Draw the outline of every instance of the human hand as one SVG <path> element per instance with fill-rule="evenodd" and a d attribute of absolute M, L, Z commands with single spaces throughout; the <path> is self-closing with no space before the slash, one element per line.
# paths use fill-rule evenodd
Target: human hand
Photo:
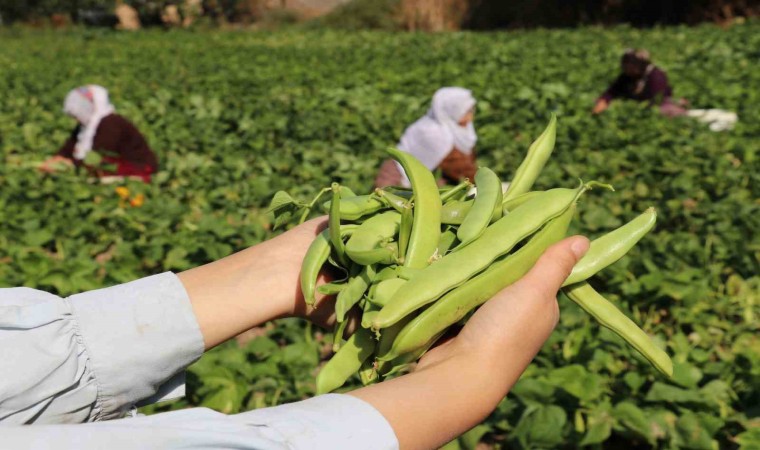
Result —
<path fill-rule="evenodd" d="M 598 99 L 595 104 L 592 110 L 592 114 L 599 114 L 603 112 L 609 107 L 609 103 L 607 100 L 603 99 Z"/>
<path fill-rule="evenodd" d="M 305 304 L 299 280 L 302 261 L 311 242 L 328 225 L 325 217 L 308 221 L 274 238 L 214 262 L 177 274 L 187 291 L 207 349 L 219 344 L 236 335 L 270 320 L 286 317 L 303 317 L 319 325 L 328 326 L 334 323 L 334 298 L 318 295 L 315 307 L 309 307 Z M 319 284 L 329 281 L 330 273 L 321 273 Z"/>
<path fill-rule="evenodd" d="M 439 447 L 479 423 L 489 415 L 509 391 L 551 333 L 560 317 L 555 295 L 575 264 L 588 249 L 589 241 L 585 237 L 575 236 L 564 240 L 549 248 L 534 266 L 522 279 L 498 293 L 475 313 L 457 336 L 428 352 L 420 361 L 415 371 L 407 375 L 351 392 L 351 394 L 370 403 L 386 418 L 394 430 L 402 448 L 421 449 Z"/>
<path fill-rule="evenodd" d="M 69 168 L 74 166 L 73 162 L 69 159 L 65 157 L 59 155 L 55 155 L 47 159 L 41 163 L 37 168 L 41 172 L 48 173 L 52 173 L 64 169 Z"/>

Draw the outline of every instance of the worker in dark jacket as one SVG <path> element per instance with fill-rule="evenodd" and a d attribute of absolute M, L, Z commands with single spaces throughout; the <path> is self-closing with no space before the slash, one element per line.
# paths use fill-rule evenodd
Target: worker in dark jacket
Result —
<path fill-rule="evenodd" d="M 660 107 L 662 113 L 669 116 L 682 115 L 686 113 L 685 100 L 673 100 L 673 90 L 668 81 L 666 73 L 652 63 L 648 51 L 641 49 L 628 49 L 624 54 L 621 61 L 622 72 L 597 100 L 593 109 L 593 114 L 599 114 L 607 109 L 612 100 L 620 98 L 646 102 Z"/>
<path fill-rule="evenodd" d="M 40 168 L 44 171 L 52 171 L 54 166 L 61 163 L 72 164 L 78 167 L 85 166 L 89 171 L 102 178 L 113 177 L 127 177 L 140 179 L 149 183 L 152 174 L 158 170 L 157 158 L 148 145 L 144 137 L 131 122 L 116 113 L 105 88 L 95 85 L 89 85 L 72 90 L 67 96 L 64 103 L 64 112 L 75 118 L 79 123 L 57 154 L 44 162 Z M 94 150 L 102 157 L 100 166 L 94 167 L 84 164 L 85 157 Z"/>

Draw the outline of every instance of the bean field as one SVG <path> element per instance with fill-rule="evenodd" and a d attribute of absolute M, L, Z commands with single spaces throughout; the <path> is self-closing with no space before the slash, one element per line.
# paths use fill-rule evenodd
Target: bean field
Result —
<path fill-rule="evenodd" d="M 611 183 L 617 191 L 586 196 L 571 232 L 596 237 L 627 222 L 651 205 L 658 210 L 657 226 L 630 254 L 595 278 L 594 285 L 647 332 L 674 359 L 674 378 L 664 378 L 631 348 L 561 296 L 561 323 L 515 388 L 488 419 L 456 442 L 462 448 L 567 448 L 760 449 L 760 232 L 760 23 L 751 21 L 726 28 L 712 26 L 636 29 L 627 27 L 441 34 L 285 30 L 275 32 L 203 31 L 119 33 L 76 29 L 64 32 L 0 29 L 0 287 L 29 286 L 66 296 L 166 271 L 181 271 L 225 256 L 277 234 L 266 206 L 280 189 L 306 201 L 333 180 L 360 192 L 368 192 L 388 146 L 395 144 L 406 126 L 425 113 L 434 90 L 453 84 L 471 89 L 477 100 L 478 161 L 509 181 L 532 141 L 555 112 L 558 119 L 556 148 L 535 188 L 576 185 L 579 178 Z M 188 397 L 172 404 L 146 408 L 144 412 L 199 405 L 230 413 L 309 398 L 315 393 L 315 375 L 329 355 L 332 334 L 293 318 L 256 329 L 210 352 L 189 369 Z M 159 155 L 161 170 L 150 185 L 134 182 L 102 186 L 77 173 L 39 175 L 33 164 L 56 152 L 75 124 L 60 111 L 67 91 L 86 82 L 107 86 L 117 111 L 135 123 Z M 667 72 L 676 96 L 687 98 L 694 108 L 719 108 L 737 112 L 739 121 L 733 130 L 713 132 L 704 124 L 689 118 L 668 119 L 641 104 L 617 102 L 601 116 L 589 114 L 595 98 L 617 74 L 620 53 L 631 46 L 649 48 L 656 63 Z"/>

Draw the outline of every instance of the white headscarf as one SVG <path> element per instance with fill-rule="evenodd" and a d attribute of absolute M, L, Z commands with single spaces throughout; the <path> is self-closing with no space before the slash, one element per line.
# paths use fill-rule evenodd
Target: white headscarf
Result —
<path fill-rule="evenodd" d="M 97 85 L 89 85 L 77 88 L 69 92 L 64 102 L 63 111 L 68 114 L 76 118 L 81 124 L 80 130 L 77 136 L 77 142 L 73 154 L 74 158 L 78 160 L 83 160 L 92 149 L 94 138 L 98 127 L 102 119 L 110 114 L 114 113 L 115 109 L 109 100 L 107 89 Z"/>
<path fill-rule="evenodd" d="M 455 148 L 465 154 L 470 154 L 476 143 L 477 137 L 472 121 L 464 127 L 458 123 L 462 118 L 477 103 L 470 90 L 459 87 L 445 87 L 436 91 L 433 97 L 431 107 L 425 115 L 406 129 L 398 145 L 399 149 L 411 154 L 421 161 L 428 169 L 432 170 L 436 169 L 448 154 Z M 409 181 L 399 163 L 396 164 L 402 175 L 403 183 L 408 186 Z"/>

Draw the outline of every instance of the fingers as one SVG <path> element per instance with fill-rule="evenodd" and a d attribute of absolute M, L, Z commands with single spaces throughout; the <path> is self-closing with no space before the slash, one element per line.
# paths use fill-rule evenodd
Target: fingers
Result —
<path fill-rule="evenodd" d="M 573 267 L 589 248 L 590 243 L 588 239 L 582 236 L 572 236 L 561 241 L 547 249 L 534 266 L 523 278 L 516 283 L 514 287 L 521 290 L 526 288 L 542 297 L 554 297 L 562 284 L 571 272 Z"/>

